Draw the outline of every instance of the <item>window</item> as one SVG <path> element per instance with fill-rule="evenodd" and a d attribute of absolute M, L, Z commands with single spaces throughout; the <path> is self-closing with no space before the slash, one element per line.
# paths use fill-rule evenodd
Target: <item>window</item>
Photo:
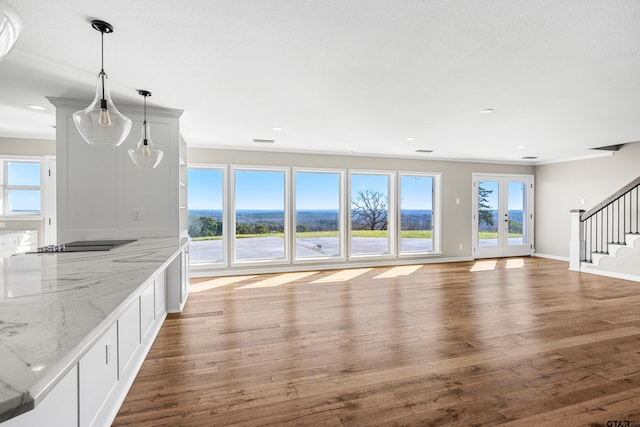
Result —
<path fill-rule="evenodd" d="M 238 261 L 259 260 L 284 260 L 288 258 L 287 229 L 285 186 L 287 182 L 287 170 L 261 169 L 234 169 L 235 208 L 234 223 L 235 223 L 234 260 Z"/>
<path fill-rule="evenodd" d="M 404 258 L 432 256 L 440 253 L 441 243 L 439 214 L 441 177 L 440 173 L 327 169 L 318 168 L 257 166 L 191 165 L 188 169 L 188 207 L 191 262 L 201 270 L 208 265 L 215 267 L 249 267 L 290 263 L 295 264 L 352 261 L 361 262 L 375 257 Z"/>
<path fill-rule="evenodd" d="M 343 173 L 327 171 L 295 171 L 295 213 L 296 235 L 295 255 L 297 259 L 306 258 L 340 257 L 342 253 L 341 222 L 341 201 Z"/>
<path fill-rule="evenodd" d="M 434 176 L 415 174 L 400 174 L 400 254 L 433 251 L 433 206 Z"/>
<path fill-rule="evenodd" d="M 224 168 L 190 167 L 188 171 L 188 232 L 191 239 L 190 248 L 190 260 L 195 263 L 217 263 L 225 261 L 224 241 L 225 231 L 223 226 L 224 222 Z"/>
<path fill-rule="evenodd" d="M 350 185 L 351 255 L 370 255 L 393 254 L 390 244 L 390 227 L 393 221 L 391 217 L 390 200 L 392 200 L 390 193 L 392 175 L 387 173 L 352 173 L 350 177 Z"/>
<path fill-rule="evenodd" d="M 41 165 L 39 161 L 14 160 L 2 160 L 2 178 L 3 194 L 2 213 L 6 215 L 31 214 L 39 214 L 41 210 Z"/>

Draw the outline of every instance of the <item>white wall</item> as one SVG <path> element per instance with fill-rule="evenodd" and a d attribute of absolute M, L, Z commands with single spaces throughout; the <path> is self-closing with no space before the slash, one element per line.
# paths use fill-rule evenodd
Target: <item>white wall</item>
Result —
<path fill-rule="evenodd" d="M 536 253 L 562 257 L 569 257 L 570 225 L 570 209 L 589 209 L 640 175 L 640 142 L 625 145 L 611 156 L 535 166 L 536 183 L 535 220 L 536 226 L 535 231 Z M 580 204 L 582 198 L 586 203 Z"/>
<path fill-rule="evenodd" d="M 278 152 L 227 150 L 195 148 L 189 148 L 188 157 L 190 163 L 203 163 L 249 165 L 355 169 L 421 172 L 442 172 L 442 250 L 444 258 L 463 257 L 471 257 L 472 233 L 471 211 L 472 207 L 472 173 L 534 174 L 534 166 L 441 161 L 429 160 L 338 155 L 310 154 Z M 456 205 L 456 199 L 460 199 L 460 204 Z M 463 244 L 463 250 L 459 249 L 459 244 Z"/>
<path fill-rule="evenodd" d="M 147 117 L 150 124 L 150 136 L 155 146 L 165 152 L 162 161 L 156 169 L 139 169 L 131 162 L 127 149 L 135 147 L 140 138 L 143 116 L 142 105 L 118 105 L 118 109 L 133 121 L 131 132 L 124 142 L 118 147 L 91 146 L 79 135 L 72 118 L 73 112 L 85 107 L 87 102 L 60 98 L 48 98 L 56 107 L 57 142 L 56 147 L 57 175 L 57 230 L 59 243 L 77 240 L 98 239 L 115 239 L 180 236 L 178 216 L 179 192 L 178 178 L 179 120 L 183 110 L 147 107 Z M 133 212 L 139 212 L 139 217 L 135 220 Z"/>

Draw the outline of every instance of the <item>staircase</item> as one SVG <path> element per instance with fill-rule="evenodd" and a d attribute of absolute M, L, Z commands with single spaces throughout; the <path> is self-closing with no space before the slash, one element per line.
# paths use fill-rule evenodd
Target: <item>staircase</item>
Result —
<path fill-rule="evenodd" d="M 572 210 L 572 235 L 570 247 L 570 270 L 581 271 L 609 275 L 628 275 L 637 276 L 640 282 L 640 176 L 616 192 L 588 211 Z"/>

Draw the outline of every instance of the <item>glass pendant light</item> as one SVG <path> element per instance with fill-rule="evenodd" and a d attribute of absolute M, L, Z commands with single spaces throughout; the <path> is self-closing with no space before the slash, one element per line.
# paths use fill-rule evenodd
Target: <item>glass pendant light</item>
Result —
<path fill-rule="evenodd" d="M 138 93 L 144 97 L 144 119 L 141 132 L 141 137 L 135 149 L 129 149 L 128 152 L 130 157 L 134 164 L 140 168 L 156 168 L 162 159 L 163 153 L 161 150 L 154 148 L 153 144 L 150 138 L 149 123 L 147 122 L 146 111 L 146 103 L 147 97 L 151 96 L 151 92 L 144 90 L 138 90 Z"/>
<path fill-rule="evenodd" d="M 92 20 L 92 27 L 101 33 L 102 67 L 97 77 L 96 92 L 93 102 L 86 108 L 73 114 L 73 120 L 81 136 L 91 145 L 119 146 L 129 134 L 132 122 L 129 118 L 121 114 L 116 108 L 111 99 L 108 78 L 104 70 L 104 33 L 113 33 L 113 27 L 108 23 L 98 20 Z"/>
<path fill-rule="evenodd" d="M 4 0 L 0 0 L 0 61 L 6 56 L 7 56 L 14 46 L 19 36 L 23 26 L 20 17 L 17 12 L 13 9 L 9 3 Z"/>

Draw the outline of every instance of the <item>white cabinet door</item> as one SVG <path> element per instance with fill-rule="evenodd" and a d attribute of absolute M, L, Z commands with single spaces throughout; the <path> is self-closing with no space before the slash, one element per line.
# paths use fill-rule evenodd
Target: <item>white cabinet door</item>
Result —
<path fill-rule="evenodd" d="M 160 317 L 165 309 L 166 305 L 166 300 L 165 277 L 165 272 L 164 270 L 154 279 L 155 295 L 155 310 L 156 318 Z"/>
<path fill-rule="evenodd" d="M 104 404 L 116 385 L 118 380 L 117 360 L 118 356 L 117 339 L 117 323 L 114 323 L 81 359 L 79 363 L 79 392 L 80 426 L 104 426 L 110 408 L 105 408 Z"/>
<path fill-rule="evenodd" d="M 154 294 L 155 290 L 153 282 L 149 282 L 140 297 L 140 323 L 141 341 L 144 342 L 154 322 L 155 314 Z"/>
<path fill-rule="evenodd" d="M 2 427 L 22 427 L 45 426 L 78 426 L 78 391 L 77 386 L 78 374 L 77 367 L 75 364 L 73 367 L 34 409 L 2 423 Z"/>
<path fill-rule="evenodd" d="M 132 362 L 140 344 L 140 299 L 136 298 L 124 312 L 118 320 L 118 336 L 119 378 L 123 377 L 125 373 L 129 371 Z"/>

